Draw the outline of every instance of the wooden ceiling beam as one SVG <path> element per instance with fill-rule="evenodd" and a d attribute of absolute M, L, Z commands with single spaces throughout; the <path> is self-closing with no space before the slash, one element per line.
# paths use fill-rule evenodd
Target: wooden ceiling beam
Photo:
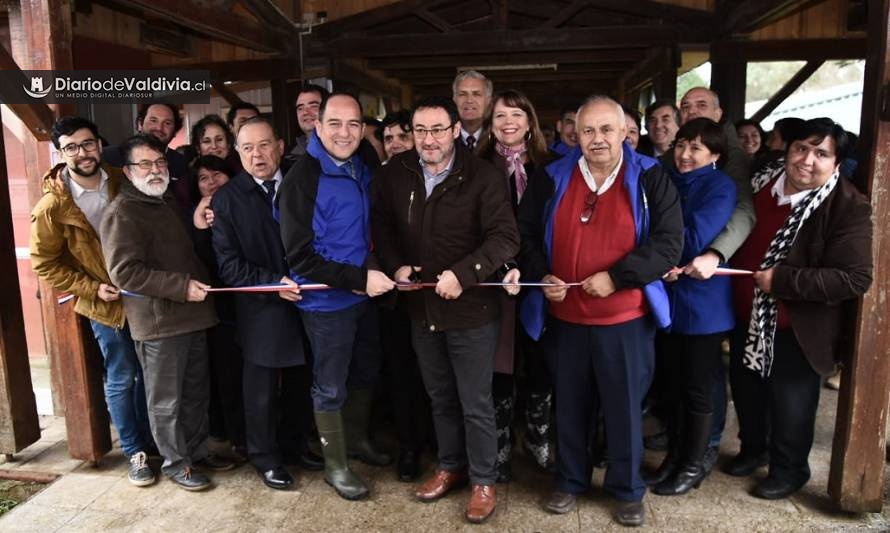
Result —
<path fill-rule="evenodd" d="M 265 23 L 289 32 L 300 31 L 292 19 L 287 16 L 272 0 L 240 0 L 240 3 L 249 11 L 261 21 Z"/>
<path fill-rule="evenodd" d="M 616 79 L 613 73 L 593 72 L 577 72 L 573 73 L 545 72 L 538 71 L 521 73 L 514 72 L 503 74 L 495 72 L 486 72 L 486 76 L 496 85 L 501 84 L 559 82 L 574 82 L 612 80 Z M 400 78 L 404 83 L 425 85 L 443 83 L 449 83 L 453 82 L 453 76 L 445 75 L 423 76 Z"/>
<path fill-rule="evenodd" d="M 427 8 L 420 8 L 415 11 L 414 14 L 443 33 L 461 31 L 457 28 L 437 15 L 433 13 Z"/>
<path fill-rule="evenodd" d="M 670 48 L 664 48 L 653 51 L 648 58 L 638 63 L 634 68 L 627 71 L 619 80 L 618 85 L 628 92 L 637 90 L 672 68 L 674 73 L 674 78 L 676 78 L 676 70 L 678 66 L 678 56 L 680 55 Z"/>
<path fill-rule="evenodd" d="M 534 78 L 540 75 L 553 74 L 592 74 L 611 73 L 614 78 L 633 67 L 633 63 L 627 62 L 610 63 L 574 64 L 558 65 L 556 69 L 531 69 L 525 68 L 492 70 L 480 69 L 480 71 L 488 77 L 493 78 L 500 76 L 525 75 Z M 418 78 L 445 77 L 457 75 L 457 67 L 438 67 L 429 69 L 387 69 L 383 71 L 387 76 L 407 80 Z"/>
<path fill-rule="evenodd" d="M 592 7 L 635 16 L 658 19 L 686 24 L 698 25 L 713 24 L 715 19 L 714 12 L 650 0 L 590 0 L 586 2 Z"/>
<path fill-rule="evenodd" d="M 412 15 L 418 16 L 416 12 L 420 9 L 432 10 L 439 5 L 450 3 L 449 0 L 403 0 L 376 8 L 360 12 L 355 14 L 322 24 L 313 30 L 320 36 L 328 37 L 361 30 L 365 28 L 373 28 L 379 25 Z"/>
<path fill-rule="evenodd" d="M 229 105 L 233 106 L 243 102 L 242 101 L 238 94 L 232 90 L 223 81 L 213 81 L 212 86 L 213 90 L 226 101 Z"/>
<path fill-rule="evenodd" d="M 470 65 L 550 64 L 555 63 L 562 65 L 577 63 L 594 63 L 637 62 L 645 57 L 644 51 L 640 49 L 609 49 L 601 50 L 538 52 L 522 52 L 491 54 L 472 54 L 383 58 L 376 58 L 368 60 L 368 66 L 375 69 L 388 70 L 405 70 L 439 68 L 451 68 Z"/>
<path fill-rule="evenodd" d="M 576 0 L 549 18 L 540 28 L 557 28 L 562 25 L 582 10 L 588 7 L 589 2 L 582 0 Z"/>
<path fill-rule="evenodd" d="M 358 68 L 344 61 L 333 61 L 332 67 L 331 76 L 335 81 L 340 80 L 351 83 L 365 90 L 383 95 L 398 97 L 401 95 L 401 89 L 396 80 L 390 80 L 383 77 L 372 74 Z"/>
<path fill-rule="evenodd" d="M 775 40 L 750 41 L 732 40 L 715 42 L 711 46 L 710 58 L 712 62 L 724 60 L 739 61 L 792 61 L 796 60 L 809 61 L 843 59 L 862 59 L 866 58 L 867 43 L 865 38 L 839 38 L 835 39 Z"/>
<path fill-rule="evenodd" d="M 630 26 L 597 28 L 595 32 L 591 28 L 553 29 L 534 31 L 493 31 L 467 32 L 437 35 L 423 34 L 405 34 L 382 36 L 346 36 L 327 41 L 313 41 L 311 51 L 318 55 L 325 54 L 342 57 L 398 57 L 403 56 L 469 54 L 483 50 L 489 53 L 510 53 L 518 50 L 553 51 L 588 50 L 621 47 L 645 48 L 682 43 L 701 43 L 710 42 L 710 27 L 675 26 Z M 630 34 L 634 39 L 628 41 Z"/>
<path fill-rule="evenodd" d="M 284 52 L 290 48 L 289 40 L 280 32 L 249 19 L 230 13 L 207 8 L 189 0 L 103 0 L 103 2 L 115 8 L 123 8 L 139 12 L 145 19 L 160 19 L 174 23 L 187 30 L 209 38 L 264 52 Z"/>

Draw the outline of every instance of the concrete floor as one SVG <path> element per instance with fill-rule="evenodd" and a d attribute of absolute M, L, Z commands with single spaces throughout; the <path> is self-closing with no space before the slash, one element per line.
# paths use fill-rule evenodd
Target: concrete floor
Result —
<path fill-rule="evenodd" d="M 281 492 L 265 489 L 250 466 L 212 475 L 216 487 L 204 493 L 188 493 L 164 479 L 147 488 L 132 487 L 125 477 L 125 459 L 117 447 L 95 467 L 68 458 L 63 418 L 42 417 L 43 438 L 0 468 L 57 473 L 61 476 L 47 488 L 0 519 L 0 531 L 33 531 L 43 533 L 55 531 L 180 531 L 192 533 L 207 531 L 528 531 L 611 531 L 624 530 L 610 519 L 611 503 L 601 492 L 603 469 L 595 470 L 596 491 L 580 500 L 578 511 L 562 516 L 549 515 L 539 507 L 551 488 L 551 476 L 532 467 L 529 458 L 519 455 L 514 458 L 514 482 L 498 486 L 499 505 L 494 516 L 483 526 L 469 525 L 462 517 L 468 494 L 467 488 L 429 505 L 417 502 L 412 497 L 414 485 L 397 482 L 391 469 L 377 469 L 357 464 L 354 469 L 369 482 L 373 497 L 363 502 L 344 502 L 324 483 L 321 473 L 305 473 L 292 470 L 298 481 L 296 491 Z M 814 449 L 810 457 L 814 476 L 804 489 L 788 500 L 773 502 L 759 500 L 746 493 L 755 480 L 732 478 L 716 470 L 699 489 L 680 497 L 646 496 L 647 514 L 645 531 L 736 532 L 821 531 L 890 531 L 890 508 L 879 514 L 848 514 L 833 511 L 826 491 L 836 392 L 823 390 Z M 721 452 L 721 463 L 737 451 L 734 415 L 730 407 L 730 423 Z M 650 452 L 646 461 L 655 466 L 662 455 Z M 755 477 L 765 476 L 764 468 Z"/>

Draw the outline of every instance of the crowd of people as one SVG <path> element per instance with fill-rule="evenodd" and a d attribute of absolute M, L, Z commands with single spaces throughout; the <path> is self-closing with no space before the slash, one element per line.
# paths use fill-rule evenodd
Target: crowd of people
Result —
<path fill-rule="evenodd" d="M 74 310 L 89 321 L 104 358 L 106 402 L 135 486 L 157 481 L 148 457 L 162 457 L 161 473 L 187 491 L 211 488 L 209 473 L 249 462 L 271 489 L 290 489 L 296 481 L 287 466 L 324 471 L 324 481 L 347 501 L 369 497 L 370 489 L 348 460 L 394 469 L 401 482 L 420 478 L 424 449 L 435 450 L 436 466 L 416 490 L 416 499 L 433 502 L 465 483 L 472 487 L 465 515 L 470 522 L 484 522 L 496 509 L 498 483 L 511 482 L 514 445 L 555 478 L 545 511 L 568 513 L 591 488 L 593 467 L 605 463 L 604 491 L 614 500 L 614 518 L 625 526 L 644 524 L 644 494 L 681 495 L 699 486 L 714 467 L 726 417 L 727 393 L 722 347 L 729 338 L 729 382 L 739 424 L 740 453 L 723 466 L 728 475 L 747 476 L 769 465 L 752 494 L 763 499 L 784 499 L 806 484 L 821 380 L 845 360 L 851 326 L 845 318 L 872 281 L 870 205 L 847 178 L 855 138 L 830 119 L 781 120 L 768 136 L 755 121 L 726 122 L 716 93 L 702 86 L 689 90 L 679 102 L 657 100 L 641 115 L 600 94 L 563 109 L 549 139 L 530 99 L 514 89 L 496 92 L 486 76 L 470 70 L 455 77 L 452 96 L 427 97 L 378 121 L 368 120 L 357 97 L 306 84 L 295 104 L 301 134 L 289 147 L 253 104 L 234 104 L 226 116 L 208 115 L 191 126 L 191 144 L 176 151 L 168 145 L 183 123 L 178 110 L 165 102 L 141 106 L 134 136 L 115 146 L 103 146 L 97 126 L 83 117 L 63 117 L 52 128 L 51 139 L 62 160 L 43 177 L 44 195 L 31 212 L 31 260 L 36 274 L 75 297 Z M 645 447 L 658 447 L 658 435 L 643 437 L 644 410 L 658 415 L 665 428 L 660 444 L 667 452 L 656 470 L 643 469 Z M 394 423 L 398 457 L 378 445 L 373 431 L 384 410 Z"/>

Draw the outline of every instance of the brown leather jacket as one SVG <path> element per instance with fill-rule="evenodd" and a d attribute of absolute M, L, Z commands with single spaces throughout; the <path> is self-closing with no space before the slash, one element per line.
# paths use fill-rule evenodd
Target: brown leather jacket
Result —
<path fill-rule="evenodd" d="M 857 299 L 871 286 L 873 273 L 871 205 L 849 180 L 841 178 L 836 188 L 803 224 L 785 260 L 775 267 L 771 293 L 785 305 L 790 317 L 793 331 L 813 369 L 821 375 L 830 375 L 835 369 L 836 363 L 846 360 L 851 344 Z"/>
<path fill-rule="evenodd" d="M 397 155 L 377 171 L 371 185 L 372 233 L 376 256 L 385 273 L 391 277 L 402 265 L 422 266 L 422 281 L 435 283 L 439 274 L 447 269 L 453 271 L 463 288 L 461 296 L 454 300 L 444 300 L 430 288 L 400 294 L 413 319 L 422 321 L 439 331 L 455 328 L 476 327 L 496 319 L 500 312 L 498 288 L 472 288 L 474 284 L 488 280 L 518 253 L 519 237 L 506 182 L 502 172 L 489 163 L 471 154 L 462 146 L 456 146 L 456 155 L 450 174 L 435 188 L 427 200 L 423 174 L 416 151 L 410 151 Z"/>
<path fill-rule="evenodd" d="M 30 254 L 32 266 L 37 275 L 59 291 L 69 292 L 77 297 L 74 306 L 75 312 L 110 327 L 121 328 L 126 320 L 121 300 L 106 302 L 97 297 L 97 293 L 100 283 L 112 284 L 106 268 L 99 237 L 75 202 L 64 180 L 65 163 L 61 163 L 49 170 L 43 178 L 42 185 L 43 195 L 31 211 L 30 240 Z M 108 193 L 110 202 L 117 194 L 122 177 L 121 170 L 102 163 L 102 168 L 108 176 Z"/>

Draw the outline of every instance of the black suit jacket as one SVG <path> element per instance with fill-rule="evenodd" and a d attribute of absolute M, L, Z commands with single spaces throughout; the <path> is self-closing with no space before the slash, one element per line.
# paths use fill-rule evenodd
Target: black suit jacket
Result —
<path fill-rule="evenodd" d="M 217 260 L 219 277 L 227 286 L 244 286 L 277 283 L 288 273 L 278 222 L 272 217 L 272 207 L 264 191 L 247 172 L 241 172 L 213 195 L 212 206 L 215 217 L 213 225 L 213 246 Z M 265 293 L 235 293 L 237 330 L 245 359 L 258 366 L 278 368 L 305 364 L 302 325 L 296 305 L 280 298 L 277 292 Z"/>

